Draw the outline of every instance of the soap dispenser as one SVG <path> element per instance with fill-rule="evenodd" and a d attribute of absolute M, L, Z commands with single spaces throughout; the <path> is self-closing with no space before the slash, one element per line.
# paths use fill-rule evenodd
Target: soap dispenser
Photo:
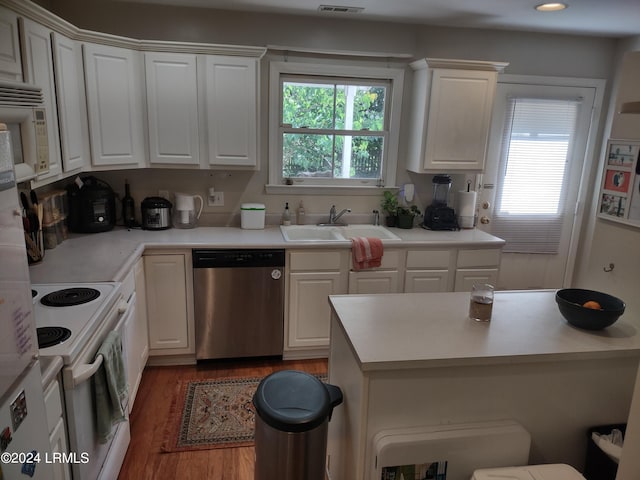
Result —
<path fill-rule="evenodd" d="M 286 202 L 285 208 L 282 217 L 282 225 L 287 226 L 291 225 L 291 220 L 289 206 L 288 202 Z"/>

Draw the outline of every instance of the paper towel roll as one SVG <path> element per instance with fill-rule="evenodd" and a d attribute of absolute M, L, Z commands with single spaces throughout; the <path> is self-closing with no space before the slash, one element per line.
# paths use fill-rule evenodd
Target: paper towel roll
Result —
<path fill-rule="evenodd" d="M 474 220 L 476 212 L 476 206 L 477 192 L 473 191 L 468 192 L 459 190 L 457 198 L 457 205 L 458 223 L 461 228 L 474 228 Z"/>

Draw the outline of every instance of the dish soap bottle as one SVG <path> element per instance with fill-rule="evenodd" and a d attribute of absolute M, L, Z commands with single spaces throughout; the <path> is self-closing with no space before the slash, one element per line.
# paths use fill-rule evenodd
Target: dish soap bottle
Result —
<path fill-rule="evenodd" d="M 305 222 L 305 210 L 303 205 L 303 201 L 300 201 L 299 208 L 298 206 L 297 212 L 297 216 L 296 223 L 299 225 L 303 225 Z"/>
<path fill-rule="evenodd" d="M 291 225 L 291 220 L 289 207 L 288 202 L 286 202 L 284 211 L 282 217 L 282 225 L 287 226 Z"/>
<path fill-rule="evenodd" d="M 130 187 L 128 182 L 125 178 L 125 194 L 122 200 L 122 212 L 124 227 L 131 228 L 136 226 L 135 215 L 135 208 L 134 201 L 130 193 Z"/>

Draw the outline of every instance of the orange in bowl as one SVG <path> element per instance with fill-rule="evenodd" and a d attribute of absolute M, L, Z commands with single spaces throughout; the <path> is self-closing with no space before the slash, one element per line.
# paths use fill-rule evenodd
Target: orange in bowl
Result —
<path fill-rule="evenodd" d="M 596 301 L 591 300 L 586 302 L 585 302 L 582 306 L 586 308 L 597 310 L 602 310 L 601 304 Z"/>

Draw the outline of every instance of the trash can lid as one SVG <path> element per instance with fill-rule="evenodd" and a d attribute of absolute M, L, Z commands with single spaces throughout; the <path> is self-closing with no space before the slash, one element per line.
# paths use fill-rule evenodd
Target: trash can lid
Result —
<path fill-rule="evenodd" d="M 271 427 L 281 431 L 292 432 L 302 432 L 310 430 L 322 424 L 331 414 L 333 406 L 331 397 L 326 385 L 314 376 L 303 372 L 288 370 L 282 370 L 274 373 L 264 378 L 258 386 L 253 399 L 253 403 L 260 418 Z"/>

